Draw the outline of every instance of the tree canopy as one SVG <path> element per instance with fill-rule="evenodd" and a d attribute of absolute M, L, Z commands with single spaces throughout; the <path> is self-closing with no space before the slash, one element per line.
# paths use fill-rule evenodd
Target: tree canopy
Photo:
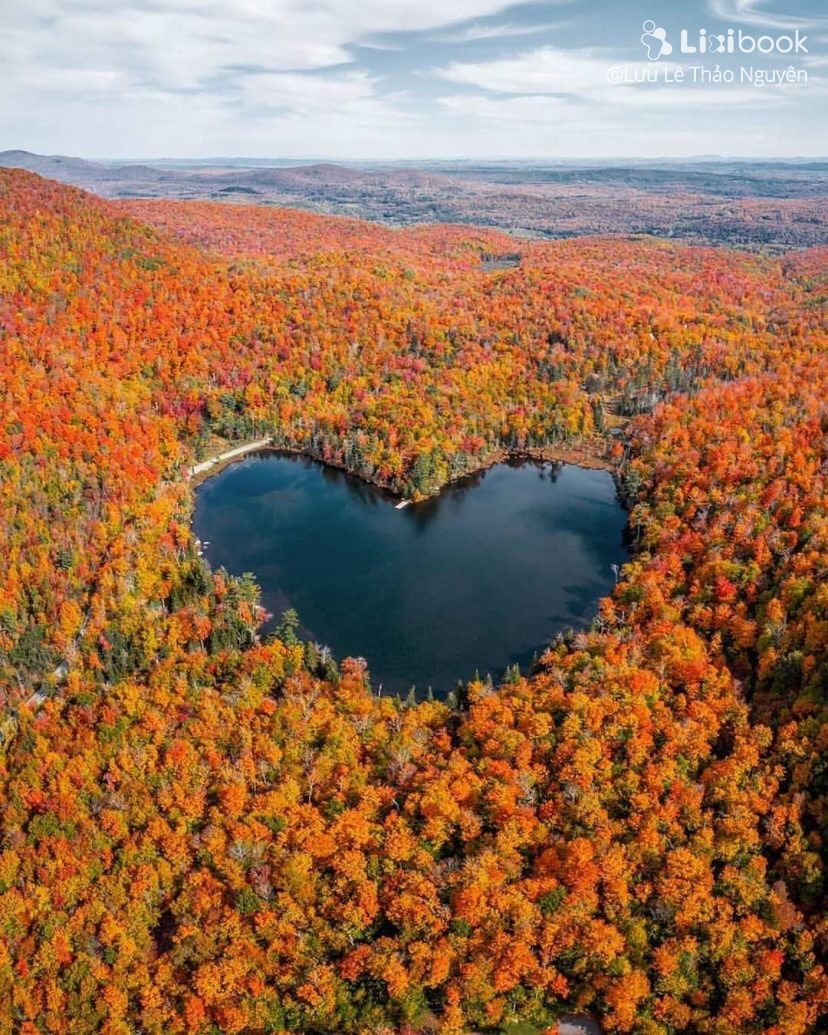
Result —
<path fill-rule="evenodd" d="M 482 259 L 516 252 L 516 240 L 494 232 L 437 226 L 400 231 L 286 210 L 175 202 L 110 203 L 19 171 L 0 170 L 0 682 L 4 714 L 0 768 L 0 1032 L 476 1032 L 522 1021 L 547 1029 L 562 1012 L 586 1011 L 614 1032 L 809 1033 L 826 1017 L 824 860 L 828 582 L 825 249 L 768 257 L 636 237 L 520 243 L 518 266 L 488 271 Z M 589 629 L 552 644 L 531 674 L 469 684 L 456 708 L 439 701 L 402 702 L 373 694 L 364 662 L 329 659 L 296 638 L 292 616 L 265 641 L 255 584 L 205 567 L 189 529 L 193 490 L 186 472 L 216 441 L 264 436 L 416 498 L 509 452 L 587 446 L 615 469 L 629 505 L 635 555 Z"/>

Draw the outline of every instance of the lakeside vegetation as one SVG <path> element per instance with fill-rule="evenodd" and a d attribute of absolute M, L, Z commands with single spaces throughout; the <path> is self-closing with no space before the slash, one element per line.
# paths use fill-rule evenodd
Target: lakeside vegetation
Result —
<path fill-rule="evenodd" d="M 824 840 L 828 614 L 825 405 L 828 389 L 824 248 L 770 257 L 642 239 L 593 238 L 525 246 L 518 267 L 481 273 L 480 256 L 510 253 L 515 241 L 494 232 L 435 226 L 396 233 L 369 224 L 277 210 L 147 201 L 137 222 L 124 208 L 19 171 L 0 170 L 0 564 L 0 686 L 14 728 L 0 758 L 0 1031 L 200 1032 L 494 1030 L 519 1021 L 545 1026 L 563 1012 L 588 1011 L 610 1032 L 809 1033 L 825 1015 Z M 550 648 L 533 675 L 470 684 L 456 710 L 434 701 L 407 706 L 373 694 L 363 665 L 320 657 L 289 628 L 262 643 L 256 586 L 204 567 L 188 527 L 193 494 L 185 476 L 213 434 L 236 440 L 272 437 L 416 499 L 509 449 L 566 448 L 624 426 L 607 446 L 629 500 L 636 555 L 591 630 Z"/>
<path fill-rule="evenodd" d="M 268 450 L 231 467 L 197 488 L 192 527 L 210 564 L 238 575 L 251 571 L 259 584 L 262 603 L 271 617 L 261 632 L 268 635 L 286 609 L 295 608 L 301 618 L 302 637 L 325 645 L 335 657 L 358 656 L 366 658 L 375 692 L 447 698 L 465 681 L 490 675 L 498 680 L 517 665 L 525 671 L 556 636 L 588 626 L 628 555 L 622 544 L 627 515 L 618 502 L 613 478 L 606 472 L 548 463 L 512 460 L 448 485 L 439 496 L 412 506 L 375 487 L 298 454 Z"/>

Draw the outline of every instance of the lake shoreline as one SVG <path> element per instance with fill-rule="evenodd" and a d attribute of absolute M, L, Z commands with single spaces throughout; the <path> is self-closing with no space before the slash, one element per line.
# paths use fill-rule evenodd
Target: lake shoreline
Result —
<path fill-rule="evenodd" d="M 613 589 L 615 573 L 630 559 L 625 544 L 626 515 L 610 472 L 533 460 L 499 464 L 490 471 L 461 479 L 430 502 L 397 511 L 398 497 L 307 456 L 271 449 L 255 453 L 251 462 L 229 466 L 196 489 L 191 529 L 204 548 L 207 563 L 239 576 L 249 571 L 261 589 L 261 605 L 273 617 L 295 608 L 302 620 L 302 638 L 328 645 L 334 657 L 367 657 L 375 686 L 404 694 L 414 685 L 442 696 L 482 671 L 499 680 L 515 663 L 525 671 L 559 634 L 590 626 L 600 600 Z M 276 628 L 271 619 L 264 635 Z"/>
<path fill-rule="evenodd" d="M 472 477 L 502 463 L 515 462 L 542 462 L 567 464 L 590 470 L 601 470 L 609 472 L 617 482 L 618 467 L 611 460 L 608 454 L 611 441 L 607 439 L 581 439 L 564 446 L 548 446 L 498 450 L 479 465 L 450 478 L 431 494 L 415 499 L 401 495 L 390 488 L 349 469 L 345 464 L 329 460 L 307 449 L 277 444 L 270 438 L 239 445 L 201 461 L 188 469 L 187 480 L 195 487 L 218 474 L 228 466 L 256 453 L 272 452 L 306 457 L 336 470 L 344 472 L 389 495 L 401 510 L 400 504 L 414 505 L 437 497 L 448 487 L 466 478 Z"/>

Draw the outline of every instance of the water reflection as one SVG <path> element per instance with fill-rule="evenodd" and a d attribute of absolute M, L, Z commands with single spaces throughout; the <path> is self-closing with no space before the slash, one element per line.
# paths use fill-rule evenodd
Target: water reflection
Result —
<path fill-rule="evenodd" d="M 253 572 L 262 588 L 263 605 L 276 615 L 291 605 L 299 612 L 305 635 L 330 646 L 336 655 L 366 656 L 375 682 L 402 693 L 412 685 L 444 692 L 476 672 L 500 675 L 510 664 L 526 665 L 560 630 L 589 623 L 599 600 L 614 584 L 612 564 L 624 564 L 623 532 L 626 520 L 609 474 L 565 465 L 509 461 L 451 484 L 438 498 L 396 511 L 394 497 L 344 473 L 301 456 L 264 452 L 225 469 L 198 489 L 194 525 L 197 536 L 209 542 L 208 560 L 235 573 Z"/>

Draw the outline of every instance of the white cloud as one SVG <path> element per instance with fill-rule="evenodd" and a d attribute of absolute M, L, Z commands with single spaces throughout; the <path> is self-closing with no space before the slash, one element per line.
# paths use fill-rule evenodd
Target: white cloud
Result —
<path fill-rule="evenodd" d="M 0 34 L 0 146 L 108 157 L 217 154 L 349 157 L 445 154 L 538 153 L 559 146 L 591 153 L 624 147 L 623 119 L 670 121 L 672 107 L 700 117 L 735 103 L 752 111 L 755 106 L 746 95 L 700 90 L 693 93 L 657 85 L 608 87 L 607 71 L 617 60 L 596 46 L 570 50 L 548 46 L 510 55 L 508 42 L 551 27 L 513 24 L 507 14 L 511 0 L 233 0 L 25 0 L 3 0 L 3 30 Z M 417 51 L 406 46 L 405 32 L 418 33 L 414 45 L 424 47 L 423 35 L 449 43 L 504 40 L 502 56 L 490 61 L 455 61 L 430 74 L 443 79 L 447 96 L 436 98 L 433 80 L 416 97 L 401 93 L 390 70 L 386 81 L 357 64 L 390 69 L 394 59 L 368 56 L 355 48 L 406 47 L 402 85 L 410 89 L 410 73 Z M 708 0 L 746 16 L 765 6 L 754 0 Z M 806 151 L 818 135 L 804 117 L 796 131 Z M 766 129 L 770 143 L 789 141 L 787 122 Z M 723 123 L 707 121 L 711 139 L 726 132 Z M 776 97 L 766 90 L 756 92 L 770 110 Z M 633 72 L 654 67 L 642 60 L 625 64 Z M 681 116 L 688 142 L 693 140 L 689 119 Z M 593 42 L 604 38 L 585 28 Z M 702 150 L 715 149 L 710 138 Z"/>
<path fill-rule="evenodd" d="M 452 82 L 504 93 L 531 94 L 577 92 L 606 82 L 606 68 L 599 62 L 585 54 L 579 56 L 549 46 L 511 57 L 481 62 L 454 62 L 436 72 L 439 76 Z"/>
<path fill-rule="evenodd" d="M 244 104 L 263 113 L 282 109 L 284 118 L 334 117 L 339 120 L 346 119 L 362 124 L 386 122 L 390 119 L 412 118 L 411 114 L 394 107 L 398 96 L 377 96 L 373 79 L 362 71 L 349 71 L 341 74 L 313 75 L 294 73 L 267 73 L 245 77 L 242 89 Z"/>
<path fill-rule="evenodd" d="M 463 93 L 441 97 L 438 102 L 450 114 L 464 118 L 482 119 L 506 124 L 523 123 L 538 123 L 547 125 L 563 121 L 571 121 L 583 116 L 583 110 L 558 98 L 540 95 L 497 97 Z"/>
<path fill-rule="evenodd" d="M 210 77 L 253 66 L 279 72 L 317 69 L 353 60 L 347 46 L 381 33 L 437 29 L 468 19 L 492 16 L 508 6 L 508 0 L 412 0 L 336 0 L 308 3 L 303 0 L 236 0 L 230 5 L 212 0 L 129 0 L 120 4 L 101 0 L 29 0 L 4 11 L 0 53 L 5 79 L 29 68 L 30 74 L 71 64 L 97 71 L 117 68 L 139 80 L 154 80 L 172 89 L 203 88 Z"/>
<path fill-rule="evenodd" d="M 610 59 L 605 53 L 594 49 L 564 50 L 550 46 L 546 46 L 509 57 L 482 62 L 455 62 L 437 71 L 437 75 L 452 82 L 476 87 L 495 92 L 527 95 L 560 94 L 587 95 L 606 88 L 610 71 L 619 66 L 619 61 Z M 665 63 L 655 65 L 645 62 L 631 61 L 622 64 L 631 77 L 648 72 L 663 78 L 674 65 Z"/>
<path fill-rule="evenodd" d="M 625 88 L 611 88 L 595 97 L 610 103 L 616 103 L 632 108 L 656 112 L 673 108 L 712 112 L 727 108 L 742 108 L 749 107 L 765 110 L 788 104 L 789 96 L 778 88 L 770 89 L 747 86 L 720 87 L 708 86 L 678 86 L 662 88 L 643 85 Z"/>
<path fill-rule="evenodd" d="M 122 154 L 156 153 L 178 142 L 195 141 L 198 124 L 212 138 L 221 137 L 231 126 L 262 124 L 262 108 L 271 111 L 269 126 L 277 128 L 273 118 L 302 118 L 313 112 L 321 119 L 317 132 L 332 128 L 328 113 L 366 125 L 385 118 L 392 127 L 406 120 L 397 95 L 379 98 L 376 81 L 354 68 L 352 45 L 378 43 L 370 37 L 394 32 L 439 30 L 456 23 L 495 16 L 509 5 L 509 0 L 346 0 L 236 0 L 230 5 L 213 0 L 29 0 L 24 4 L 5 3 L 0 41 L 0 146 L 33 146 L 54 151 L 72 126 L 76 142 L 67 149 L 76 153 L 113 154 L 113 132 L 102 132 L 102 117 L 117 126 Z M 169 125 L 173 113 L 186 111 L 177 135 Z M 352 75 L 323 71 L 351 65 Z M 307 126 L 309 148 L 314 142 L 311 127 Z"/>
<path fill-rule="evenodd" d="M 641 106 L 631 97 L 627 105 L 618 106 L 602 103 L 600 96 L 589 102 L 573 103 L 547 95 L 521 96 L 503 94 L 492 97 L 476 94 L 457 94 L 441 98 L 440 102 L 467 134 L 472 134 L 476 125 L 482 125 L 489 154 L 548 156 L 564 158 L 607 157 L 627 158 L 633 155 L 688 156 L 711 152 L 716 145 L 708 130 L 693 122 L 692 103 L 678 104 L 675 112 L 664 102 L 650 109 Z M 731 153 L 773 153 L 773 140 L 746 128 L 728 133 L 727 151 Z M 529 194 L 532 188 L 523 187 Z M 698 104 L 697 95 L 692 102 Z"/>
<path fill-rule="evenodd" d="M 559 28 L 561 23 L 543 23 L 523 25 L 508 23 L 475 23 L 462 28 L 441 33 L 432 34 L 429 38 L 435 42 L 457 44 L 505 38 L 512 38 L 533 35 Z"/>
<path fill-rule="evenodd" d="M 803 62 L 807 68 L 828 68 L 828 37 L 816 37 L 815 42 L 819 44 L 821 48 L 821 52 L 808 55 Z"/>
<path fill-rule="evenodd" d="M 773 0 L 708 0 L 708 7 L 712 14 L 724 22 L 747 24 L 770 29 L 787 30 L 803 29 L 825 24 L 825 20 L 765 10 Z"/>
<path fill-rule="evenodd" d="M 546 110 L 550 119 L 574 108 L 584 120 L 595 117 L 599 109 L 606 107 L 628 107 L 642 113 L 681 109 L 712 113 L 724 108 L 750 108 L 772 109 L 789 104 L 798 97 L 816 95 L 816 84 L 758 88 L 752 85 L 731 85 L 696 84 L 686 77 L 682 82 L 669 81 L 679 67 L 673 62 L 617 62 L 596 49 L 566 51 L 547 46 L 506 58 L 483 62 L 455 62 L 437 72 L 450 82 L 486 90 L 491 94 L 514 95 L 512 106 L 486 96 L 474 94 L 465 104 L 466 110 L 486 118 L 497 118 L 511 109 L 518 119 L 528 120 L 531 115 Z M 452 95 L 441 102 L 451 110 L 463 110 L 463 95 Z M 622 81 L 611 79 L 611 73 L 623 71 Z M 549 103 L 556 98 L 562 105 L 558 109 Z"/>

